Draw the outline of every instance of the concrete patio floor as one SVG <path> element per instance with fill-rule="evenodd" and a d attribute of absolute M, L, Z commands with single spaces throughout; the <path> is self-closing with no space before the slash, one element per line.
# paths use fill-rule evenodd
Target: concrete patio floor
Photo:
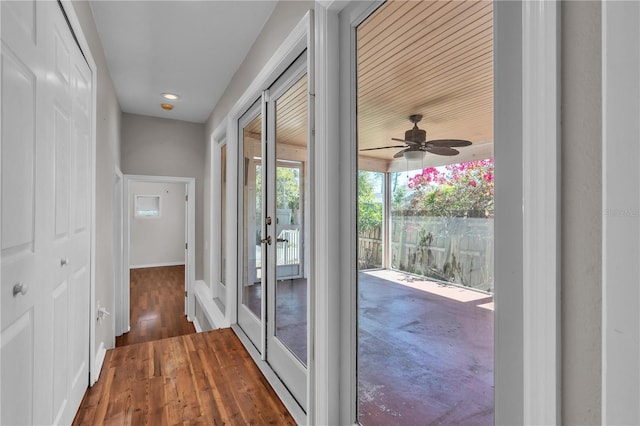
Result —
<path fill-rule="evenodd" d="M 455 286 L 447 286 L 391 270 L 359 272 L 358 329 L 358 404 L 359 422 L 365 426 L 384 425 L 493 425 L 494 416 L 493 373 L 493 297 L 487 294 Z M 279 281 L 277 302 L 279 338 L 302 360 L 306 360 L 306 280 Z M 249 303 L 259 312 L 260 286 L 250 286 L 246 289 Z"/>
<path fill-rule="evenodd" d="M 493 425 L 493 296 L 466 289 L 420 280 L 397 271 L 381 270 L 359 273 L 358 367 L 359 422 L 364 425 Z"/>

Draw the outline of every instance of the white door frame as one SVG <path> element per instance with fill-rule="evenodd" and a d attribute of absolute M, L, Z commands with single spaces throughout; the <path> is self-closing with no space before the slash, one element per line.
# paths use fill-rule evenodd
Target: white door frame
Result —
<path fill-rule="evenodd" d="M 640 245 L 640 194 L 638 190 L 640 149 L 638 117 L 640 113 L 640 80 L 638 76 L 640 72 L 640 5 L 636 2 L 602 2 L 602 167 L 602 367 L 602 424 L 640 424 L 640 409 L 637 404 L 640 397 L 640 292 L 638 288 Z"/>
<path fill-rule="evenodd" d="M 560 36 L 559 3 L 541 0 L 525 2 L 495 2 L 495 97 L 496 219 L 496 295 L 495 342 L 496 424 L 560 424 L 560 344 L 559 173 L 559 48 Z M 346 28 L 340 28 L 339 13 L 345 9 L 345 2 L 320 0 L 316 3 L 317 55 L 317 79 L 316 208 L 328 211 L 317 211 L 316 245 L 317 253 L 316 282 L 320 283 L 315 308 L 317 327 L 315 331 L 316 389 L 314 424 L 353 424 L 356 420 L 356 343 L 355 244 L 356 154 L 354 126 L 355 120 L 354 26 L 376 7 L 372 1 L 353 13 Z M 341 165 L 339 170 L 331 160 L 340 151 Z M 337 216 L 333 210 L 337 204 L 341 207 Z M 339 317 L 335 312 L 334 306 L 341 306 Z M 546 171 L 541 179 L 539 169 Z"/>
<path fill-rule="evenodd" d="M 226 119 L 214 132 L 216 139 L 225 132 L 227 140 L 227 218 L 227 259 L 238 259 L 241 247 L 237 240 L 238 222 L 231 219 L 241 217 L 238 208 L 238 155 L 238 140 L 239 136 L 238 120 L 260 96 L 263 90 L 270 86 L 306 48 L 311 49 L 315 44 L 312 36 L 314 24 L 313 10 L 310 10 L 301 20 L 283 42 L 229 112 Z M 237 324 L 238 312 L 237 288 L 239 280 L 237 265 L 228 264 L 226 271 L 226 282 L 228 286 L 225 314 L 243 344 L 296 421 L 301 424 L 306 424 L 311 415 L 313 408 L 312 404 L 307 403 L 309 417 L 301 409 L 286 387 L 265 361 L 261 360 L 260 354 Z M 309 325 L 308 342 L 312 342 L 315 328 L 314 324 L 313 307 L 315 303 L 314 289 L 310 288 L 308 297 L 309 315 Z M 313 373 L 315 361 L 310 356 L 308 387 L 313 390 Z M 310 259 L 310 277 L 315 269 L 313 250 Z M 308 65 L 310 69 L 314 68 L 312 56 Z M 309 391 L 307 399 L 311 401 L 313 392 Z M 313 216 L 309 225 L 313 227 Z M 311 161 L 313 161 L 313 153 L 311 153 Z M 311 114 L 314 108 L 310 106 Z"/>
<path fill-rule="evenodd" d="M 125 329 L 129 330 L 130 324 L 130 222 L 131 215 L 129 199 L 131 195 L 130 186 L 132 182 L 178 183 L 187 184 L 188 198 L 187 204 L 188 212 L 185 218 L 187 233 L 187 259 L 184 260 L 187 273 L 185 286 L 187 290 L 187 301 L 185 309 L 188 320 L 192 322 L 195 311 L 195 295 L 193 288 L 195 280 L 195 178 L 183 177 L 152 176 L 138 175 L 124 175 L 124 195 L 123 199 L 124 217 L 124 235 L 123 274 L 122 303 L 120 307 L 116 306 L 116 314 L 122 315 L 121 323 Z"/>
<path fill-rule="evenodd" d="M 114 201 L 113 218 L 113 251 L 114 261 L 113 265 L 114 275 L 113 310 L 114 308 L 113 322 L 114 332 L 115 336 L 119 336 L 129 331 L 128 323 L 123 322 L 127 315 L 122 311 L 124 308 L 123 297 L 124 261 L 124 223 L 123 223 L 125 211 L 124 206 L 124 176 L 117 165 L 114 171 L 113 203 Z"/>

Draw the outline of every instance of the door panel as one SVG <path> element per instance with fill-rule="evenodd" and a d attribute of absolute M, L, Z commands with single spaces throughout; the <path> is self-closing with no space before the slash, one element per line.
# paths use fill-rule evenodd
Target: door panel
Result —
<path fill-rule="evenodd" d="M 262 160 L 263 156 L 262 141 L 262 104 L 258 100 L 240 120 L 240 136 L 242 155 L 239 165 L 240 176 L 238 181 L 242 183 L 242 197 L 240 201 L 240 209 L 243 213 L 242 225 L 238 238 L 242 241 L 240 263 L 240 281 L 238 311 L 238 322 L 260 353 L 263 353 L 263 290 L 264 270 L 263 245 L 260 241 L 263 234 L 263 177 Z"/>
<path fill-rule="evenodd" d="M 2 379 L 2 424 L 46 424 L 71 422 L 88 384 L 90 280 L 90 214 L 91 150 L 90 140 L 91 118 L 91 72 L 71 33 L 57 2 L 3 2 L 2 7 L 2 191 L 2 293 L 1 321 Z"/>
<path fill-rule="evenodd" d="M 268 182 L 272 183 L 273 191 L 268 191 L 270 216 L 275 217 L 274 244 L 268 251 L 271 260 L 268 264 L 271 268 L 268 275 L 267 359 L 275 371 L 284 381 L 300 405 L 306 409 L 307 379 L 307 306 L 308 284 L 305 265 L 305 249 L 308 237 L 305 225 L 308 221 L 307 191 L 308 187 L 305 166 L 308 156 L 308 86 L 305 57 L 301 56 L 291 67 L 270 89 L 270 98 L 268 110 L 270 128 L 268 140 L 275 141 L 269 163 L 270 168 Z"/>
<path fill-rule="evenodd" d="M 3 329 L 1 346 L 2 354 L 1 363 L 2 373 L 1 390 L 3 399 L 1 423 L 7 425 L 26 425 L 33 424 L 32 410 L 34 397 L 33 390 L 34 364 L 34 334 L 33 311 L 31 308 L 9 326 Z M 10 399 L 10 404 L 4 402 Z"/>
<path fill-rule="evenodd" d="M 308 124 L 309 80 L 307 76 L 307 56 L 304 52 L 291 65 L 263 94 L 262 99 L 256 102 L 239 120 L 240 157 L 238 178 L 242 186 L 242 196 L 238 206 L 242 216 L 238 237 L 241 242 L 239 268 L 241 286 L 238 290 L 238 323 L 305 412 L 307 402 L 308 324 L 308 250 L 310 246 L 308 229 L 310 206 L 308 165 L 310 129 Z"/>

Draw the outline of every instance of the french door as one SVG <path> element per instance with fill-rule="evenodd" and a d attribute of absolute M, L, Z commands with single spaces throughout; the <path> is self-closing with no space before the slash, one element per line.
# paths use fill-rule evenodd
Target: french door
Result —
<path fill-rule="evenodd" d="M 304 53 L 264 92 L 262 96 L 239 120 L 240 161 L 239 168 L 243 195 L 239 201 L 242 216 L 240 234 L 240 282 L 238 298 L 238 322 L 262 356 L 287 387 L 302 408 L 306 410 L 308 339 L 308 263 L 310 207 L 308 161 L 309 128 L 308 123 L 308 86 L 306 53 Z"/>

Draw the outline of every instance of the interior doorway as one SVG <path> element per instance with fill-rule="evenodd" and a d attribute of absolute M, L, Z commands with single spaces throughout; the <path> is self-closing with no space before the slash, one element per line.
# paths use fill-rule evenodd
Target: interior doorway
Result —
<path fill-rule="evenodd" d="M 124 230 L 123 283 L 119 309 L 116 302 L 116 312 L 126 330 L 132 330 L 134 326 L 139 327 L 135 332 L 117 338 L 118 345 L 150 340 L 184 334 L 194 327 L 189 323 L 194 310 L 194 298 L 191 290 L 194 280 L 194 258 L 195 222 L 194 207 L 195 178 L 125 175 L 123 204 Z M 160 316 L 170 312 L 174 312 L 169 320 Z M 161 330 L 154 328 L 155 322 L 164 324 Z M 138 313 L 134 319 L 131 314 L 136 309 Z"/>

